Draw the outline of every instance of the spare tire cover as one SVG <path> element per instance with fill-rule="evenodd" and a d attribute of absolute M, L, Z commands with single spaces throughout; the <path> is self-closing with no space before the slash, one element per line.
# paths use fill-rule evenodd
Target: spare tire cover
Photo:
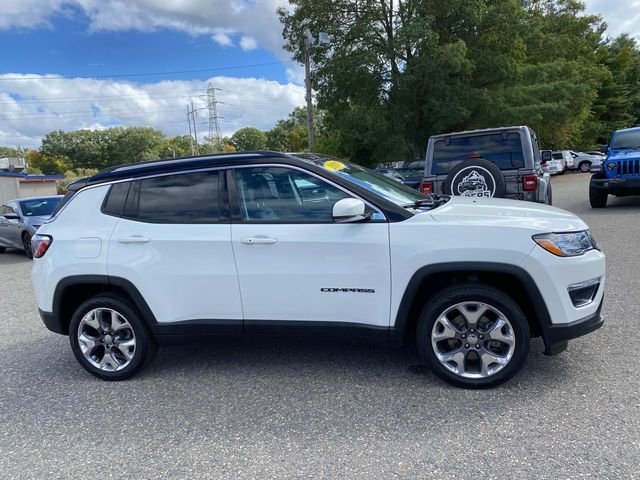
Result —
<path fill-rule="evenodd" d="M 500 170 L 491 162 L 481 159 L 475 159 L 470 161 L 464 161 L 455 166 L 448 175 L 444 185 L 445 193 L 450 195 L 472 197 L 499 198 L 504 197 L 506 190 L 505 180 Z"/>

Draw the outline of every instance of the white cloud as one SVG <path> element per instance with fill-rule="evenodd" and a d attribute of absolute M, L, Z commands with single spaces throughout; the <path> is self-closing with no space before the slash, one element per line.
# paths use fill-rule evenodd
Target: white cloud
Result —
<path fill-rule="evenodd" d="M 278 119 L 285 118 L 293 108 L 304 103 L 304 89 L 297 85 L 253 78 L 216 77 L 203 81 L 162 81 L 157 83 L 139 84 L 122 81 L 87 79 L 66 79 L 54 76 L 23 75 L 34 80 L 8 80 L 21 76 L 16 74 L 0 75 L 0 145 L 39 147 L 41 137 L 50 131 L 60 129 L 65 130 L 102 128 L 115 125 L 130 126 L 148 126 L 156 128 L 168 135 L 182 135 L 188 132 L 186 120 L 186 104 L 192 102 L 199 109 L 199 138 L 202 142 L 207 129 L 206 122 L 208 118 L 204 94 L 209 80 L 218 90 L 217 95 L 221 129 L 224 135 L 230 135 L 236 130 L 245 126 L 252 126 L 263 129 L 271 128 Z"/>
<path fill-rule="evenodd" d="M 628 33 L 640 40 L 640 2 L 637 0 L 585 0 L 588 13 L 601 15 L 608 25 L 608 33 L 613 36 L 616 36 L 623 33 Z"/>
<path fill-rule="evenodd" d="M 165 28 L 182 31 L 191 34 L 211 34 L 217 42 L 220 39 L 227 41 L 224 36 L 214 37 L 221 32 L 230 40 L 232 35 L 242 35 L 250 40 L 245 40 L 246 49 L 250 50 L 259 46 L 273 52 L 281 58 L 289 58 L 282 49 L 282 27 L 276 14 L 277 7 L 288 6 L 285 0 L 164 0 L 0 0 L 0 29 L 21 28 L 29 28 L 47 25 L 52 15 L 63 13 L 71 7 L 79 9 L 89 18 L 91 31 L 123 31 L 127 30 L 150 31 Z"/>
<path fill-rule="evenodd" d="M 215 33 L 212 37 L 214 41 L 222 46 L 229 46 L 233 45 L 233 42 L 231 38 L 225 33 L 220 31 L 220 32 Z"/>
<path fill-rule="evenodd" d="M 257 48 L 257 43 L 255 39 L 251 37 L 246 36 L 242 36 L 241 40 L 240 41 L 240 45 L 243 51 L 249 51 L 253 50 Z"/>

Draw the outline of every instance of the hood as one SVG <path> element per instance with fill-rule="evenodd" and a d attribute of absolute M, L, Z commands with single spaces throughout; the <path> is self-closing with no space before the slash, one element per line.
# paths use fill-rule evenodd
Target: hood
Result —
<path fill-rule="evenodd" d="M 431 217 L 438 223 L 515 227 L 527 228 L 540 232 L 553 232 L 586 230 L 588 226 L 577 216 L 564 210 L 539 203 L 502 199 L 492 199 L 461 197 L 451 197 L 450 201 L 444 205 L 430 212 Z"/>
<path fill-rule="evenodd" d="M 606 160 L 635 160 L 640 159 L 640 150 L 610 150 Z"/>

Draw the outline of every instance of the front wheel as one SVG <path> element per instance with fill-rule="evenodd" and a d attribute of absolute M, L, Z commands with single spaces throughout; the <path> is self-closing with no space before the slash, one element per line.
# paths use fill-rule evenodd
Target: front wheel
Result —
<path fill-rule="evenodd" d="M 86 301 L 78 307 L 72 317 L 69 330 L 71 348 L 76 358 L 83 368 L 95 376 L 104 380 L 124 380 L 133 376 L 147 363 L 153 358 L 157 348 L 155 341 L 137 310 L 124 299 L 114 296 L 100 295 Z"/>
<path fill-rule="evenodd" d="M 608 192 L 600 189 L 595 188 L 593 185 L 590 185 L 589 190 L 589 196 L 590 204 L 592 208 L 602 208 L 606 207 L 607 202 L 608 198 Z"/>
<path fill-rule="evenodd" d="M 579 170 L 583 173 L 589 173 L 591 169 L 591 163 L 589 162 L 581 162 L 579 166 Z"/>
<path fill-rule="evenodd" d="M 530 342 L 529 326 L 524 315 L 516 303 L 502 291 L 489 285 L 469 283 L 444 289 L 435 296 L 422 311 L 418 323 L 417 338 L 419 351 L 434 373 L 447 382 L 457 387 L 470 388 L 489 388 L 502 384 L 511 378 L 521 369 L 528 354 Z"/>

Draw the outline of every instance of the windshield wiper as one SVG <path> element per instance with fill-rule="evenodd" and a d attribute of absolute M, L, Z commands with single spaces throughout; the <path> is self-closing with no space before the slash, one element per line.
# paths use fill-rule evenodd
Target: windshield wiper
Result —
<path fill-rule="evenodd" d="M 446 203 L 450 200 L 450 196 L 448 195 L 429 194 L 426 198 L 418 200 L 413 203 L 402 205 L 402 207 L 407 208 L 418 208 L 422 206 L 430 206 L 434 208 L 442 205 Z"/>

